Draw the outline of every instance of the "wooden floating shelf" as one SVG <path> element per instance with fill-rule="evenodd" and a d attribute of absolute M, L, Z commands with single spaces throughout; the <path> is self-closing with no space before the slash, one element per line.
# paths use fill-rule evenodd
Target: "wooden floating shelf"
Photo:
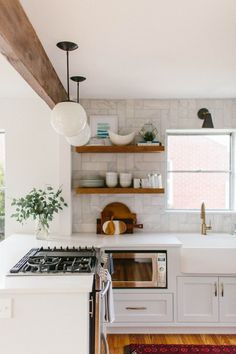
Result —
<path fill-rule="evenodd" d="M 163 194 L 164 192 L 164 188 L 118 188 L 120 187 L 112 188 L 93 188 L 79 187 L 77 188 L 76 189 L 76 193 L 79 194 Z"/>
<path fill-rule="evenodd" d="M 165 150 L 164 146 L 155 146 L 157 145 L 151 146 L 142 146 L 132 145 L 128 145 L 126 146 L 79 146 L 75 148 L 76 152 L 81 153 L 153 153 L 151 152 L 156 153 L 165 151 Z"/>

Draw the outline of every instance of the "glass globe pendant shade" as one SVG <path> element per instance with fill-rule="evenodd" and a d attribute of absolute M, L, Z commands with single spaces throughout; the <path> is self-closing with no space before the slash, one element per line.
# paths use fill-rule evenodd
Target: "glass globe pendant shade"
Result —
<path fill-rule="evenodd" d="M 81 130 L 78 135 L 69 137 L 66 137 L 67 142 L 71 145 L 74 146 L 82 146 L 87 144 L 88 143 L 91 136 L 91 132 L 90 128 L 88 124 L 86 124 L 84 128 L 84 129 Z"/>
<path fill-rule="evenodd" d="M 85 111 L 83 107 L 79 103 L 70 101 L 64 101 L 66 102 L 61 102 L 55 105 L 56 106 L 52 109 L 51 116 L 51 124 L 54 129 L 58 134 L 63 135 L 67 137 L 76 136 L 81 130 L 85 128 L 87 120 L 87 116 Z"/>

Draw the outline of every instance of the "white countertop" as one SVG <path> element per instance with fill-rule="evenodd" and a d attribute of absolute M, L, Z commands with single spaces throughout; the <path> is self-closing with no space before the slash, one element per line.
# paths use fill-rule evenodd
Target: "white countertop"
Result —
<path fill-rule="evenodd" d="M 179 241 L 181 241 L 183 245 L 183 248 L 188 248 L 193 249 L 197 248 L 204 249 L 236 249 L 236 236 L 234 235 L 227 234 L 221 233 L 210 233 L 210 231 L 207 235 L 195 234 L 179 234 L 178 237 Z"/>
<path fill-rule="evenodd" d="M 6 276 L 12 266 L 13 267 L 31 248 L 38 247 L 51 247 L 56 243 L 48 241 L 39 241 L 32 235 L 12 235 L 0 243 L 0 292 L 35 292 L 39 293 L 40 291 L 45 292 L 61 292 L 59 293 L 68 292 L 89 292 L 92 290 L 93 278 L 92 274 L 71 275 L 61 276 L 39 276 L 41 275 L 33 276 Z"/>
<path fill-rule="evenodd" d="M 60 242 L 63 244 L 74 245 L 81 245 L 94 246 L 99 248 L 114 249 L 123 249 L 127 248 L 140 249 L 155 249 L 178 247 L 182 247 L 182 242 L 177 238 L 177 234 L 153 233 L 137 232 L 133 234 L 115 235 L 112 236 L 108 235 L 97 235 L 94 233 L 82 233 L 74 234 L 70 237 L 60 237 L 55 240 L 57 243 Z M 52 241 L 54 241 L 54 237 L 52 236 Z"/>
<path fill-rule="evenodd" d="M 34 235 L 20 234 L 16 234 L 9 237 L 0 243 L 0 291 L 9 291 L 26 292 L 37 292 L 41 291 L 48 292 L 90 292 L 92 288 L 93 276 L 88 274 L 59 276 L 5 276 L 9 271 L 31 248 L 38 247 L 55 247 L 90 246 L 94 246 L 100 248 L 119 249 L 132 247 L 133 249 L 142 248 L 158 248 L 181 247 L 181 242 L 174 236 L 140 233 L 130 235 L 114 236 L 106 236 L 87 233 L 81 233 L 70 236 L 60 237 L 52 234 L 50 239 L 46 241 L 37 240 Z"/>
<path fill-rule="evenodd" d="M 97 235 L 94 233 L 86 233 L 74 234 L 71 236 L 63 236 L 51 235 L 49 240 L 45 241 L 37 240 L 34 235 L 20 234 L 16 234 L 9 237 L 0 243 L 0 291 L 9 291 L 13 290 L 20 292 L 27 290 L 27 292 L 37 291 L 56 292 L 90 292 L 92 288 L 93 276 L 88 274 L 61 276 L 26 276 L 10 277 L 6 275 L 9 271 L 31 248 L 38 247 L 66 247 L 91 246 L 113 250 L 122 249 L 143 250 L 153 249 L 157 250 L 174 248 L 181 250 L 180 254 L 181 258 L 181 269 L 183 273 L 213 273 L 236 274 L 236 237 L 231 235 L 223 234 L 210 234 L 206 236 L 201 236 L 200 234 L 162 233 L 154 233 L 136 232 L 138 233 L 117 236 Z"/>

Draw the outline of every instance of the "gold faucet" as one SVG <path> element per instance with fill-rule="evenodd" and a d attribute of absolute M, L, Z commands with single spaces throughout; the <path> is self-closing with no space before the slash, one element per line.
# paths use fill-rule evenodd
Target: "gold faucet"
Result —
<path fill-rule="evenodd" d="M 201 213 L 200 215 L 202 220 L 201 229 L 201 234 L 203 235 L 207 235 L 207 230 L 212 230 L 211 221 L 209 225 L 206 225 L 206 217 L 205 206 L 204 201 L 201 205 Z"/>

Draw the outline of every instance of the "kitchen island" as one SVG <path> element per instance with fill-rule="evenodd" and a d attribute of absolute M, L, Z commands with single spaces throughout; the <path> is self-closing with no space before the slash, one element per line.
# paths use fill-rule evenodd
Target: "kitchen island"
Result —
<path fill-rule="evenodd" d="M 0 243 L 0 331 L 1 335 L 0 354 L 50 354 L 54 353 L 61 354 L 89 354 L 89 295 L 92 289 L 93 279 L 93 275 L 89 274 L 61 276 L 46 276 L 35 275 L 23 276 L 6 276 L 12 266 L 14 266 L 31 248 L 44 247 L 52 247 L 51 242 L 37 241 L 33 235 L 14 235 Z"/>
<path fill-rule="evenodd" d="M 11 236 L 0 243 L 0 322 L 1 344 L 1 354 L 49 354 L 53 353 L 62 354 L 89 354 L 89 295 L 92 289 L 93 275 L 89 274 L 62 276 L 51 275 L 47 276 L 34 275 L 26 276 L 8 276 L 9 271 L 31 248 L 64 247 L 94 246 L 100 248 L 142 248 L 165 247 L 181 248 L 181 242 L 175 237 L 163 235 L 147 234 L 128 235 L 121 237 L 98 236 L 94 234 L 82 234 L 58 238 L 52 235 L 51 239 L 46 241 L 37 240 L 33 235 L 17 235 Z"/>

